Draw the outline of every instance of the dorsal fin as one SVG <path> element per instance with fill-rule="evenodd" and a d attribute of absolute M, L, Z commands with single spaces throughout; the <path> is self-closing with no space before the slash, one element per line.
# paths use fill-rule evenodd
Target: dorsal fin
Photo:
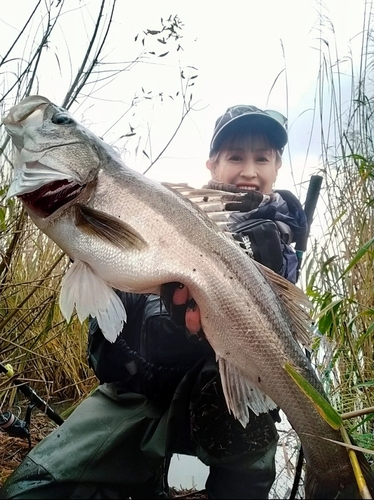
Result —
<path fill-rule="evenodd" d="M 255 261 L 254 260 L 255 265 L 260 269 L 285 307 L 290 317 L 294 327 L 293 332 L 294 337 L 307 349 L 310 349 L 312 333 L 311 328 L 311 323 L 312 321 L 309 312 L 312 308 L 312 305 L 303 290 L 268 268 Z"/>
<path fill-rule="evenodd" d="M 239 200 L 246 194 L 244 193 L 233 193 L 207 188 L 202 188 L 200 189 L 194 188 L 185 183 L 181 184 L 163 183 L 162 184 L 172 190 L 177 192 L 190 200 L 212 220 L 216 223 L 221 230 L 229 236 L 233 234 L 227 223 L 229 221 L 230 215 L 234 212 L 225 210 L 225 206 L 228 201 Z"/>

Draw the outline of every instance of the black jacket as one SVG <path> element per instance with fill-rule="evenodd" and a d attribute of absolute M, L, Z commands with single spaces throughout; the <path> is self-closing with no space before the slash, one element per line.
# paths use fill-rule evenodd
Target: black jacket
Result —
<path fill-rule="evenodd" d="M 171 397 L 176 387 L 187 371 L 203 357 L 214 353 L 206 340 L 196 343 L 188 340 L 184 327 L 177 327 L 173 322 L 159 296 L 153 295 L 138 295 L 117 291 L 126 308 L 127 314 L 127 321 L 120 335 L 114 343 L 110 343 L 105 339 L 98 326 L 95 318 L 90 319 L 88 353 L 89 362 L 100 382 L 117 382 L 120 388 L 125 391 L 131 391 L 144 394 L 150 397 L 160 394 Z"/>

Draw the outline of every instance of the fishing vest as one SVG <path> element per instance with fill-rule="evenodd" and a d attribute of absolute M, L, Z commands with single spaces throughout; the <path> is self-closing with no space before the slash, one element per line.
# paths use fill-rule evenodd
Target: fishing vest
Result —
<path fill-rule="evenodd" d="M 301 262 L 292 244 L 297 248 L 299 242 L 304 239 L 307 228 L 306 216 L 299 201 L 291 192 L 283 190 L 277 192 L 274 200 L 248 212 L 235 212 L 230 217 L 230 229 L 236 234 L 236 238 L 254 259 L 284 277 L 292 283 L 296 283 Z"/>

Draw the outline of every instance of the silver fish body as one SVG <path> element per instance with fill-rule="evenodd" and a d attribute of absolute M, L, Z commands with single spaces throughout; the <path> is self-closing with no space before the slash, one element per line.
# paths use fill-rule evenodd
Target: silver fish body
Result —
<path fill-rule="evenodd" d="M 62 289 L 62 310 L 67 317 L 75 304 L 80 320 L 90 314 L 99 318 L 99 324 L 109 340 L 113 341 L 127 318 L 111 294 L 112 287 L 136 293 L 159 293 L 162 283 L 177 281 L 186 285 L 199 306 L 204 333 L 216 353 L 229 407 L 245 426 L 248 416 L 248 405 L 257 413 L 278 405 L 285 413 L 301 440 L 307 465 L 307 498 L 332 498 L 339 493 L 358 496 L 346 448 L 319 438 L 341 441 L 340 432 L 332 428 L 319 413 L 315 405 L 296 384 L 284 368 L 288 362 L 320 393 L 324 394 L 322 386 L 294 335 L 298 327 L 272 284 L 271 273 L 264 272 L 196 205 L 176 191 L 143 176 L 125 166 L 118 155 L 106 144 L 74 120 L 69 113 L 40 96 L 32 96 L 13 107 L 3 121 L 16 149 L 15 179 L 7 195 L 20 197 L 35 224 L 69 255 L 74 263 Z M 273 279 L 286 289 L 293 288 L 275 275 Z"/>

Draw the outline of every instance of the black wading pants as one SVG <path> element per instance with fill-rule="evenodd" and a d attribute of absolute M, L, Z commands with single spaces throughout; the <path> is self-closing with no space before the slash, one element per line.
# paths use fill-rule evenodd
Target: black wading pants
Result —
<path fill-rule="evenodd" d="M 150 402 L 145 396 L 134 393 L 117 394 L 115 384 L 104 384 L 78 406 L 65 422 L 33 448 L 26 458 L 8 479 L 0 490 L 0 499 L 108 499 L 169 498 L 168 487 L 165 480 L 171 454 L 176 453 L 196 456 L 211 469 L 205 486 L 210 499 L 236 499 L 267 498 L 275 476 L 274 459 L 278 437 L 272 418 L 268 414 L 254 417 L 245 430 L 215 399 L 220 386 L 219 379 L 209 376 L 207 385 L 200 374 L 191 387 L 188 373 L 178 386 L 171 404 L 166 405 L 156 399 Z"/>

